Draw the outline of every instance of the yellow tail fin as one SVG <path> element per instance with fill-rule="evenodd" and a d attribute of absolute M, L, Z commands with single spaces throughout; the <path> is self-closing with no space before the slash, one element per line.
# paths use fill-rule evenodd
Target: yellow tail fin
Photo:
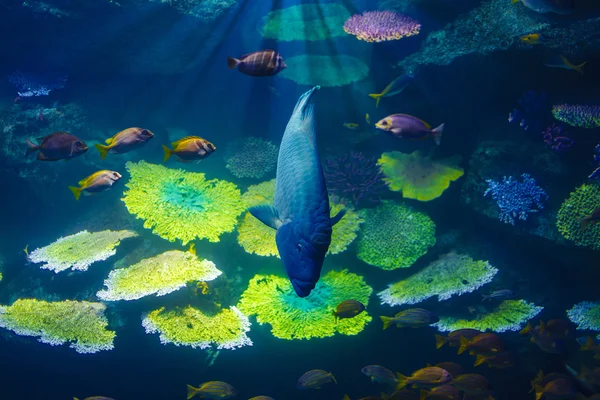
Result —
<path fill-rule="evenodd" d="M 486 357 L 484 355 L 478 354 L 475 361 L 474 366 L 478 366 L 482 364 L 486 361 Z"/>
<path fill-rule="evenodd" d="M 383 323 L 383 328 L 384 330 L 388 328 L 392 323 L 393 318 L 384 316 L 382 316 L 380 317 Z"/>
<path fill-rule="evenodd" d="M 573 67 L 574 70 L 581 74 L 584 74 L 583 67 L 588 63 L 586 62 L 583 63 L 579 65 Z"/>
<path fill-rule="evenodd" d="M 528 322 L 525 328 L 524 328 L 518 333 L 521 335 L 525 335 L 529 333 L 532 329 L 531 323 L 529 322 Z"/>
<path fill-rule="evenodd" d="M 69 187 L 69 188 L 74 195 L 76 200 L 79 200 L 80 196 L 83 189 L 78 187 L 70 186 Z"/>
<path fill-rule="evenodd" d="M 439 348 L 443 347 L 446 342 L 446 338 L 443 336 L 435 334 L 436 345 L 436 349 L 441 349 Z"/>
<path fill-rule="evenodd" d="M 166 162 L 172 155 L 172 150 L 167 147 L 168 146 L 162 145 L 164 152 L 164 158 L 163 162 Z"/>
<path fill-rule="evenodd" d="M 195 396 L 198 392 L 199 389 L 196 388 L 188 384 L 187 387 L 187 398 L 188 400 Z"/>
<path fill-rule="evenodd" d="M 539 385 L 536 385 L 536 400 L 540 400 L 544 393 L 543 391 L 543 387 Z"/>
<path fill-rule="evenodd" d="M 461 336 L 460 339 L 460 346 L 457 354 L 461 354 L 468 349 L 468 346 L 470 342 L 468 339 L 463 336 Z"/>
<path fill-rule="evenodd" d="M 346 393 L 343 398 L 343 400 L 350 400 L 350 398 Z"/>
<path fill-rule="evenodd" d="M 102 161 L 103 160 L 105 159 L 107 155 L 109 150 L 109 146 L 107 146 L 99 144 L 95 144 L 95 146 L 100 153 Z"/>
<path fill-rule="evenodd" d="M 330 372 L 329 374 L 331 377 L 334 383 L 337 384 L 337 381 L 333 374 Z"/>
<path fill-rule="evenodd" d="M 78 398 L 74 397 L 73 396 L 73 400 L 80 400 Z"/>
<path fill-rule="evenodd" d="M 594 349 L 595 345 L 593 338 L 590 336 L 588 336 L 586 343 L 581 346 L 580 350 L 585 351 Z"/>
<path fill-rule="evenodd" d="M 381 94 L 369 94 L 370 97 L 374 99 L 376 99 L 376 107 L 377 109 L 382 96 Z"/>
<path fill-rule="evenodd" d="M 427 390 L 421 389 L 420 392 L 420 400 L 425 400 L 427 397 L 429 393 L 429 392 L 425 391 Z"/>
<path fill-rule="evenodd" d="M 407 386 L 407 385 L 409 382 L 409 377 L 403 375 L 399 373 L 396 373 L 397 377 L 397 385 L 396 390 L 400 390 Z"/>

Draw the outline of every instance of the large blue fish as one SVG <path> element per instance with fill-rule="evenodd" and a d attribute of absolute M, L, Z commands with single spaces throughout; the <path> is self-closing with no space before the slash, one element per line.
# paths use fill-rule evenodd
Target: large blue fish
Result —
<path fill-rule="evenodd" d="M 309 295 L 319 279 L 322 265 L 330 244 L 333 225 L 343 217 L 345 209 L 330 219 L 329 199 L 316 145 L 314 105 L 311 101 L 314 94 L 321 87 L 317 86 L 300 96 L 285 130 L 280 147 L 277 166 L 274 205 L 260 205 L 249 209 L 250 213 L 265 224 L 277 230 L 276 241 L 279 253 L 289 278 L 298 296 L 305 297 Z"/>

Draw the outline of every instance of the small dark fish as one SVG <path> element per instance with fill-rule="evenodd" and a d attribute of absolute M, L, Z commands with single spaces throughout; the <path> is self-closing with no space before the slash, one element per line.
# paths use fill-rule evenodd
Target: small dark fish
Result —
<path fill-rule="evenodd" d="M 591 337 L 587 337 L 586 341 L 581 345 L 580 350 L 583 351 L 591 351 L 595 353 L 595 354 L 594 358 L 600 360 L 600 345 L 596 344 L 593 338 Z M 580 342 L 579 339 L 578 342 Z"/>
<path fill-rule="evenodd" d="M 442 362 L 435 365 L 435 366 L 443 369 L 449 372 L 453 378 L 453 379 L 464 373 L 464 370 L 461 365 L 458 364 L 453 362 Z"/>
<path fill-rule="evenodd" d="M 234 397 L 237 395 L 237 391 L 232 386 L 225 382 L 219 381 L 210 381 L 202 384 L 197 388 L 190 385 L 187 385 L 188 390 L 187 395 L 188 400 L 197 395 L 201 398 L 212 399 L 229 399 Z"/>
<path fill-rule="evenodd" d="M 482 302 L 488 300 L 493 299 L 497 299 L 501 300 L 508 299 L 512 298 L 514 294 L 513 293 L 512 291 L 507 289 L 502 289 L 504 290 L 498 290 L 493 292 L 488 295 L 482 295 Z"/>
<path fill-rule="evenodd" d="M 36 139 L 41 144 L 37 145 L 27 139 L 26 140 L 28 148 L 25 156 L 38 151 L 37 160 L 44 161 L 50 161 L 67 160 L 84 154 L 88 149 L 86 143 L 82 140 L 66 132 L 56 132 L 44 137 Z"/>
<path fill-rule="evenodd" d="M 444 385 L 433 388 L 432 390 L 428 391 L 421 389 L 420 396 L 420 400 L 459 400 L 461 397 L 458 389 L 451 385 Z"/>
<path fill-rule="evenodd" d="M 307 372 L 300 377 L 297 384 L 297 388 L 302 390 L 307 389 L 320 389 L 324 385 L 331 382 L 337 383 L 336 379 L 332 373 L 323 370 L 315 369 Z"/>
<path fill-rule="evenodd" d="M 541 320 L 539 328 L 542 334 L 548 334 L 556 338 L 561 339 L 568 339 L 572 337 L 573 330 L 573 324 L 567 320 L 557 319 L 553 319 L 545 323 Z"/>
<path fill-rule="evenodd" d="M 415 308 L 402 311 L 398 313 L 393 317 L 388 317 L 382 316 L 380 317 L 383 323 L 383 330 L 387 329 L 392 324 L 396 324 L 397 327 L 410 327 L 414 328 L 425 327 L 439 321 L 439 317 L 435 314 L 427 310 L 420 308 Z"/>
<path fill-rule="evenodd" d="M 398 381 L 395 373 L 388 369 L 382 366 L 378 365 L 369 365 L 362 368 L 361 372 L 365 375 L 371 378 L 371 381 L 385 384 L 396 385 Z"/>
<path fill-rule="evenodd" d="M 69 186 L 69 188 L 73 193 L 76 199 L 78 201 L 82 192 L 86 195 L 88 195 L 105 191 L 109 189 L 118 181 L 123 177 L 117 171 L 101 170 L 78 182 L 79 187 Z"/>
<path fill-rule="evenodd" d="M 562 353 L 563 348 L 562 341 L 558 339 L 547 333 L 543 333 L 541 328 L 533 328 L 530 321 L 520 332 L 521 335 L 529 334 L 531 336 L 530 340 L 538 346 L 541 350 L 545 352 L 554 354 L 558 354 Z M 543 321 L 541 326 L 544 326 Z"/>
<path fill-rule="evenodd" d="M 238 59 L 230 57 L 227 60 L 229 69 L 236 68 L 241 72 L 247 75 L 258 77 L 273 76 L 277 74 L 287 67 L 281 55 L 274 50 L 268 49 L 247 54 L 242 56 Z"/>
<path fill-rule="evenodd" d="M 142 146 L 152 139 L 155 135 L 150 131 L 142 128 L 132 127 L 119 132 L 115 135 L 105 141 L 107 145 L 96 144 L 95 146 L 100 153 L 102 160 L 105 159 L 108 153 L 115 154 L 121 154 L 129 152 Z"/>
<path fill-rule="evenodd" d="M 566 374 L 558 373 L 551 373 L 547 375 L 544 375 L 543 371 L 539 370 L 535 378 L 531 381 L 531 385 L 532 389 L 531 389 L 530 393 L 534 391 L 537 385 L 544 387 L 548 382 L 558 379 L 570 379 Z"/>
<path fill-rule="evenodd" d="M 436 344 L 436 349 L 440 349 L 443 345 L 447 344 L 451 347 L 460 347 L 460 337 L 462 336 L 468 339 L 474 338 L 474 337 L 479 335 L 483 332 L 473 329 L 460 329 L 449 333 L 447 337 L 435 334 Z"/>
<path fill-rule="evenodd" d="M 365 310 L 365 306 L 361 302 L 354 300 L 345 300 L 340 303 L 337 307 L 333 314 L 337 319 L 341 319 L 352 318 L 360 314 Z"/>
<path fill-rule="evenodd" d="M 114 399 L 102 396 L 94 396 L 86 398 L 83 400 L 114 400 Z M 74 397 L 73 396 L 73 400 L 79 400 L 78 398 Z"/>
<path fill-rule="evenodd" d="M 173 149 L 169 149 L 167 146 L 163 145 L 164 154 L 164 158 L 163 162 L 165 162 L 173 155 L 175 155 L 179 162 L 184 162 L 199 161 L 204 159 L 211 155 L 217 148 L 210 142 L 198 136 L 188 136 L 172 143 Z"/>
<path fill-rule="evenodd" d="M 580 371 L 576 376 L 578 381 L 586 383 L 589 388 L 590 385 L 596 388 L 600 388 L 600 367 L 596 367 L 591 369 L 586 366 L 587 365 L 582 365 Z"/>
<path fill-rule="evenodd" d="M 514 364 L 514 359 L 511 353 L 506 351 L 505 351 L 494 354 L 477 354 L 476 359 L 474 366 L 478 366 L 484 363 L 486 363 L 489 368 L 493 368 L 502 369 L 512 367 Z"/>
<path fill-rule="evenodd" d="M 451 384 L 460 390 L 466 393 L 473 394 L 477 394 L 484 395 L 492 393 L 492 390 L 489 381 L 483 376 L 479 374 L 464 374 L 457 377 L 452 380 Z"/>
<path fill-rule="evenodd" d="M 600 207 L 597 207 L 592 213 L 592 214 L 584 218 L 580 219 L 581 229 L 583 232 L 587 229 L 589 225 L 594 225 L 599 222 L 600 222 Z"/>
<path fill-rule="evenodd" d="M 390 133 L 396 137 L 402 139 L 411 139 L 418 140 L 425 139 L 431 136 L 437 145 L 441 143 L 441 138 L 445 124 L 442 124 L 436 128 L 432 129 L 428 123 L 410 115 L 402 114 L 393 114 L 374 124 L 377 128 Z"/>
<path fill-rule="evenodd" d="M 398 381 L 397 388 L 398 390 L 412 384 L 413 387 L 428 388 L 439 386 L 450 382 L 452 379 L 451 375 L 444 369 L 437 367 L 427 367 L 418 370 L 412 374 L 412 376 L 408 377 L 398 373 L 397 376 Z"/>
<path fill-rule="evenodd" d="M 471 355 L 477 354 L 492 355 L 501 351 L 504 349 L 504 343 L 500 337 L 493 333 L 483 333 L 470 339 L 463 337 L 460 338 L 460 346 L 458 352 L 460 354 L 469 349 Z"/>
<path fill-rule="evenodd" d="M 574 389 L 568 380 L 564 379 L 557 379 L 547 383 L 545 386 L 537 385 L 536 388 L 536 400 L 542 399 L 542 395 L 546 400 L 554 399 L 558 400 L 571 399 L 576 399 L 576 393 Z"/>

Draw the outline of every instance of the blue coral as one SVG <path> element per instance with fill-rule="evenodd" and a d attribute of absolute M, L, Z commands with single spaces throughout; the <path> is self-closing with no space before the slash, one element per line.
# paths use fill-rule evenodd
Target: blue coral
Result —
<path fill-rule="evenodd" d="M 8 77 L 9 82 L 14 85 L 17 90 L 19 96 L 24 98 L 29 97 L 48 96 L 52 90 L 63 88 L 67 80 L 67 75 L 60 76 L 46 77 L 25 74 L 20 71 L 16 71 Z"/>
<path fill-rule="evenodd" d="M 529 214 L 537 212 L 544 208 L 544 202 L 548 197 L 547 193 L 537 185 L 535 180 L 528 174 L 522 174 L 522 183 L 513 177 L 504 177 L 502 182 L 494 181 L 490 179 L 486 180 L 490 187 L 485 191 L 484 196 L 490 194 L 497 204 L 500 209 L 499 216 L 500 221 L 514 225 L 515 219 L 526 220 Z"/>

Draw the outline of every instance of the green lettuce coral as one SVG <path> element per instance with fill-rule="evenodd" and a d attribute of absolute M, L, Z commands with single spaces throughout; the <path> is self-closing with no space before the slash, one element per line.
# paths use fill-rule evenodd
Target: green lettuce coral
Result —
<path fill-rule="evenodd" d="M 104 315 L 106 306 L 101 303 L 71 301 L 49 302 L 32 299 L 19 299 L 10 306 L 0 306 L 0 327 L 8 329 L 22 336 L 37 336 L 40 342 L 56 346 L 71 342 L 70 347 L 74 349 L 79 353 L 93 353 L 114 348 L 113 342 L 116 333 L 107 329 L 108 323 Z"/>
<path fill-rule="evenodd" d="M 145 259 L 129 267 L 113 270 L 104 282 L 106 289 L 102 290 L 97 293 L 98 298 L 105 301 L 133 300 L 154 294 L 161 296 L 175 291 L 186 286 L 186 282 L 199 281 L 210 281 L 216 279 L 221 273 L 211 261 L 198 259 L 194 252 L 174 250 L 165 252 L 159 255 Z"/>
<path fill-rule="evenodd" d="M 580 246 L 592 248 L 597 250 L 600 249 L 600 224 L 590 224 L 586 226 L 582 225 L 581 220 L 590 216 L 600 205 L 600 187 L 596 184 L 584 184 L 570 194 L 570 195 L 563 203 L 560 208 L 557 215 L 557 227 L 562 236 Z"/>
<path fill-rule="evenodd" d="M 275 238 L 276 231 L 264 224 L 247 212 L 240 221 L 238 228 L 238 243 L 243 247 L 246 252 L 263 256 L 279 256 Z M 362 217 L 351 207 L 333 202 L 330 198 L 330 215 L 334 216 L 343 209 L 346 209 L 346 213 L 342 219 L 332 228 L 332 236 L 328 254 L 337 254 L 346 250 L 349 245 L 353 242 L 363 221 Z M 242 198 L 246 206 L 250 207 L 262 204 L 270 204 L 273 202 L 275 193 L 275 180 L 272 180 L 248 187 L 248 191 L 243 194 Z"/>
<path fill-rule="evenodd" d="M 247 315 L 255 315 L 259 324 L 271 324 L 273 336 L 283 339 L 309 339 L 315 337 L 327 337 L 332 336 L 336 333 L 347 335 L 357 335 L 372 319 L 365 311 L 354 318 L 336 320 L 333 312 L 339 303 L 346 300 L 354 299 L 367 306 L 372 290 L 365 282 L 361 276 L 343 270 L 341 271 L 331 271 L 321 278 L 309 296 L 305 298 L 298 297 L 291 285 L 288 278 L 272 275 L 263 275 L 259 274 L 252 278 L 247 289 L 243 293 L 238 306 L 241 311 Z"/>
<path fill-rule="evenodd" d="M 344 6 L 333 3 L 322 3 L 320 4 L 304 4 L 271 11 L 263 18 L 259 27 L 260 34 L 267 39 L 271 39 L 279 41 L 318 41 L 346 35 L 343 29 L 344 22 L 350 17 L 350 13 Z"/>
<path fill-rule="evenodd" d="M 212 242 L 218 242 L 221 234 L 233 231 L 237 222 L 237 218 L 244 209 L 240 192 L 235 184 L 218 179 L 206 180 L 204 173 L 193 173 L 178 169 L 172 169 L 142 161 L 138 163 L 127 162 L 126 167 L 132 177 L 126 185 L 129 190 L 125 191 L 123 200 L 129 212 L 144 220 L 144 227 L 152 229 L 155 234 L 170 241 L 181 240 L 184 245 L 195 239 L 207 239 Z"/>
<path fill-rule="evenodd" d="M 172 343 L 178 346 L 189 346 L 193 348 L 207 349 L 214 346 L 218 349 L 234 349 L 253 344 L 246 333 L 250 330 L 250 323 L 247 317 L 235 307 L 220 310 L 217 314 L 213 315 L 204 314 L 201 310 L 188 306 L 187 307 L 166 311 L 164 307 L 148 313 L 144 318 L 142 324 L 148 334 L 153 333 L 158 333 L 162 344 Z"/>
<path fill-rule="evenodd" d="M 470 256 L 453 253 L 449 253 L 441 257 L 417 273 L 403 280 L 389 285 L 388 289 L 378 293 L 382 303 L 392 306 L 407 304 L 415 304 L 437 295 L 439 301 L 447 300 L 454 295 L 460 295 L 474 291 L 492 280 L 498 271 L 486 261 L 475 261 Z"/>
<path fill-rule="evenodd" d="M 544 308 L 523 300 L 504 300 L 494 311 L 481 314 L 473 319 L 464 319 L 445 316 L 440 316 L 440 321 L 432 325 L 440 331 L 445 332 L 449 332 L 461 329 L 475 329 L 482 332 L 489 331 L 497 332 L 514 331 L 520 330 L 526 322 L 538 315 Z"/>
<path fill-rule="evenodd" d="M 97 261 L 102 261 L 107 259 L 116 253 L 116 248 L 120 243 L 121 240 L 137 236 L 137 233 L 128 230 L 116 231 L 106 230 L 98 232 L 89 232 L 84 230 L 76 234 L 60 238 L 49 245 L 35 250 L 28 254 L 28 259 L 34 263 L 46 263 L 40 268 L 52 270 L 57 273 L 70 268 L 80 271 L 86 271 L 91 264 Z"/>
<path fill-rule="evenodd" d="M 332 87 L 347 85 L 362 80 L 368 76 L 369 68 L 364 62 L 354 57 L 346 55 L 333 55 L 335 56 L 305 54 L 287 58 L 285 61 L 288 67 L 279 73 L 279 76 L 293 81 L 301 85 Z"/>
<path fill-rule="evenodd" d="M 387 270 L 410 267 L 417 259 L 423 255 L 436 243 L 435 234 L 435 225 L 428 215 L 414 210 L 406 205 L 392 201 L 383 201 L 378 207 L 364 211 L 364 223 L 359 234 L 357 255 L 359 259 L 371 265 Z"/>

